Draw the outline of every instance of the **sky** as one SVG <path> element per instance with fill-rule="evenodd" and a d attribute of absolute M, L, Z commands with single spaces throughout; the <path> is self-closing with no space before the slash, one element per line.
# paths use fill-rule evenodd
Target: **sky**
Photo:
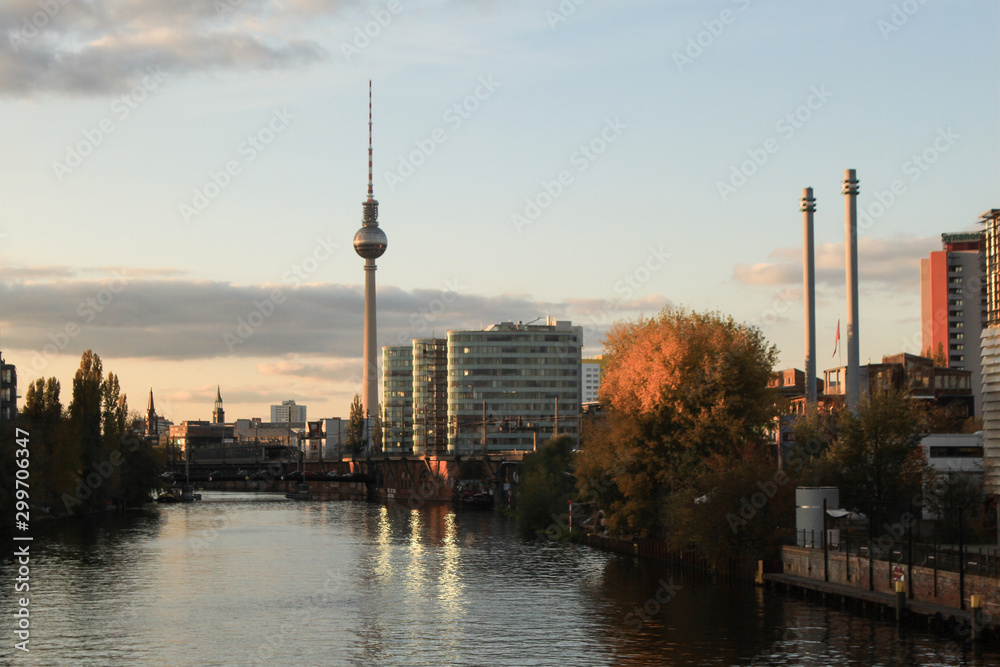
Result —
<path fill-rule="evenodd" d="M 159 414 L 178 422 L 210 418 L 219 385 L 229 418 L 269 417 L 269 406 L 290 399 L 308 406 L 308 418 L 347 416 L 351 398 L 362 389 L 363 263 L 351 246 L 367 191 L 369 80 L 373 90 L 374 188 L 388 245 L 377 271 L 379 345 L 551 315 L 584 326 L 586 356 L 599 354 L 610 323 L 656 314 L 667 305 L 719 311 L 760 328 L 779 351 L 781 368 L 804 367 L 801 188 L 813 187 L 816 201 L 818 369 L 830 368 L 838 317 L 846 327 L 843 170 L 859 174 L 860 360 L 920 348 L 919 260 L 940 247 L 940 233 L 975 230 L 981 212 L 1000 207 L 1000 7 L 994 1 L 880 0 L 825 2 L 737 0 L 194 0 L 5 0 L 0 7 L 0 343 L 6 362 L 17 364 L 21 394 L 35 377 L 58 377 L 66 404 L 82 351 L 92 348 L 119 378 L 133 409 L 143 410 L 152 386 Z"/>

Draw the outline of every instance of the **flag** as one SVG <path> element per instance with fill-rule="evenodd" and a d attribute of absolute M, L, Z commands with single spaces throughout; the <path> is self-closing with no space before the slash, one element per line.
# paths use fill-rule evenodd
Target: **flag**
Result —
<path fill-rule="evenodd" d="M 838 317 L 836 334 L 835 341 L 835 348 L 832 357 L 835 357 L 839 348 L 840 334 L 840 322 Z"/>

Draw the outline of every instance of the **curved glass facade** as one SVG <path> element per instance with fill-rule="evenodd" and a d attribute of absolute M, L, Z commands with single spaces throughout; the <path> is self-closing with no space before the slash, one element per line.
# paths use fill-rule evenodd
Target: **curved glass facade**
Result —
<path fill-rule="evenodd" d="M 413 371 L 412 348 L 408 346 L 388 346 L 382 348 L 383 388 L 383 417 L 382 421 L 383 433 L 383 451 L 388 454 L 407 454 L 413 452 Z"/>
<path fill-rule="evenodd" d="M 448 450 L 447 421 L 448 413 L 447 378 L 447 350 L 448 340 L 433 338 L 431 339 L 415 339 L 412 344 L 413 373 L 412 390 L 413 440 L 415 454 L 422 455 L 446 454 Z"/>

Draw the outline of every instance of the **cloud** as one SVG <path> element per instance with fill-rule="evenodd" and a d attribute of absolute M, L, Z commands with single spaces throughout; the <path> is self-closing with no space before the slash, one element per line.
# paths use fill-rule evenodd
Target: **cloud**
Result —
<path fill-rule="evenodd" d="M 261 374 L 336 379 L 358 374 L 363 338 L 363 287 L 354 285 L 314 284 L 292 288 L 285 285 L 235 285 L 223 282 L 137 277 L 130 268 L 107 273 L 105 279 L 59 279 L 63 274 L 93 275 L 93 269 L 46 270 L 47 280 L 0 281 L 0 314 L 5 350 L 25 350 L 28 361 L 57 354 L 77 355 L 89 348 L 106 357 L 186 360 L 230 357 L 273 360 L 259 364 Z M 585 345 L 595 347 L 612 321 L 640 312 L 651 313 L 670 301 L 659 294 L 618 303 L 609 311 L 605 301 L 577 300 L 561 303 L 532 300 L 522 295 L 470 295 L 455 283 L 441 290 L 417 289 L 409 291 L 390 286 L 378 289 L 380 345 L 410 344 L 412 338 L 444 337 L 449 330 L 478 329 L 500 321 L 531 321 L 549 315 L 584 326 Z M 302 360 L 308 356 L 325 358 L 321 361 Z"/>
<path fill-rule="evenodd" d="M 341 8 L 358 2 L 286 0 L 198 0 L 181 4 L 152 0 L 133 0 L 81 2 L 74 0 L 5 0 L 0 10 L 0 94 L 27 97 L 37 93 L 102 94 L 131 88 L 148 68 L 159 68 L 167 74 L 293 68 L 327 60 L 329 53 L 315 41 L 300 36 L 313 19 L 337 13 Z"/>
<path fill-rule="evenodd" d="M 927 257 L 931 251 L 940 249 L 940 240 L 936 238 L 909 238 L 891 239 L 861 238 L 858 247 L 859 279 L 863 282 L 873 282 L 888 287 L 912 287 L 919 280 L 919 260 Z M 768 256 L 775 261 L 750 265 L 740 264 L 734 268 L 733 277 L 734 282 L 750 285 L 783 285 L 802 284 L 802 247 L 779 247 Z M 818 244 L 815 250 L 816 281 L 818 286 L 843 287 L 845 280 L 845 244 Z"/>
<path fill-rule="evenodd" d="M 733 279 L 737 282 L 750 285 L 787 285 L 802 280 L 802 269 L 800 264 L 759 263 L 751 265 L 739 264 L 734 269 Z"/>

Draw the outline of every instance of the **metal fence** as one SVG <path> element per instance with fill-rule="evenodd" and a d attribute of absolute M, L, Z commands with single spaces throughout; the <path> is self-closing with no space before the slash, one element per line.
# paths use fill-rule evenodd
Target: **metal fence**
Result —
<path fill-rule="evenodd" d="M 866 529 L 828 529 L 826 547 L 829 553 L 836 553 L 888 562 L 899 565 L 908 565 L 946 571 L 993 577 L 1000 577 L 1000 547 L 994 546 L 949 544 L 918 541 L 918 537 L 911 532 L 901 530 L 896 534 L 885 533 L 871 537 Z M 789 532 L 785 544 L 820 550 L 824 548 L 823 531 L 802 530 Z"/>

